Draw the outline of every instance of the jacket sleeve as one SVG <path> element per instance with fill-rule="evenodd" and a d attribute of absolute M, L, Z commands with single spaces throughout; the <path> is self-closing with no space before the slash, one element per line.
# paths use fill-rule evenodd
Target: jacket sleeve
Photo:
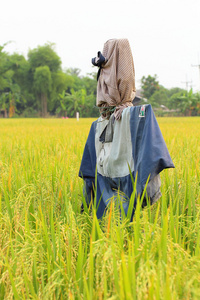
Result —
<path fill-rule="evenodd" d="M 84 181 L 84 195 L 88 206 L 91 200 L 91 196 L 93 193 L 93 189 L 95 185 L 95 180 L 96 160 L 95 141 L 96 121 L 92 123 L 88 137 L 85 146 L 79 171 L 79 177 L 81 177 Z"/>
<path fill-rule="evenodd" d="M 154 114 L 151 105 L 145 105 L 145 115 L 141 116 L 140 110 L 141 106 L 131 108 L 131 116 L 130 121 L 131 131 L 132 147 L 132 151 L 134 162 L 134 176 L 138 172 L 137 183 L 137 189 L 138 193 L 142 192 L 150 174 L 150 182 L 156 176 L 164 169 L 169 168 L 175 168 L 171 158 Z"/>

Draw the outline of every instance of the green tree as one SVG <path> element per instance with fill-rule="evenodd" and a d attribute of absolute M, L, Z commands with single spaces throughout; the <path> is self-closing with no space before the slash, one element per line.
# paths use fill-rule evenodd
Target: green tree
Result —
<path fill-rule="evenodd" d="M 148 75 L 147 77 L 143 76 L 141 80 L 141 82 L 142 94 L 143 98 L 149 99 L 154 93 L 155 92 L 159 90 L 159 83 L 157 79 L 157 75 L 152 76 Z"/>
<path fill-rule="evenodd" d="M 97 86 L 96 73 L 90 73 L 92 74 L 88 74 L 88 76 L 83 77 L 82 80 L 82 87 L 85 88 L 88 95 L 93 94 L 95 96 L 96 96 L 97 88 Z"/>
<path fill-rule="evenodd" d="M 96 97 L 92 94 L 88 95 L 87 95 L 85 99 L 85 103 L 84 108 L 82 111 L 82 112 L 81 116 L 84 117 L 99 117 L 100 113 L 99 114 L 99 109 L 97 108 L 95 104 L 96 104 Z"/>
<path fill-rule="evenodd" d="M 46 117 L 47 115 L 47 104 L 48 96 L 51 90 L 52 81 L 51 77 L 51 73 L 49 67 L 47 66 L 39 66 L 41 67 L 37 67 L 34 73 L 34 86 L 35 90 L 39 97 L 41 101 L 41 105 L 42 117 Z"/>
<path fill-rule="evenodd" d="M 179 106 L 181 110 L 181 112 L 185 115 L 189 115 L 189 116 L 193 115 L 197 115 L 198 108 L 197 104 L 198 102 L 198 98 L 197 94 L 194 94 L 192 89 L 189 90 L 191 91 L 184 93 L 186 94 L 182 96 L 180 100 L 181 100 Z"/>
<path fill-rule="evenodd" d="M 62 116 L 66 117 L 67 115 L 66 97 L 66 93 L 64 89 L 63 92 L 58 94 L 58 102 L 56 110 L 56 114 L 60 115 L 58 116 Z"/>
<path fill-rule="evenodd" d="M 34 74 L 35 69 L 41 66 L 48 66 L 51 73 L 52 72 L 56 72 L 60 70 L 61 70 L 61 60 L 53 48 L 54 48 L 54 44 L 52 43 L 48 43 L 43 46 L 39 46 L 36 48 L 32 50 L 29 50 L 28 55 L 28 60 L 30 64 L 31 68 Z"/>
<path fill-rule="evenodd" d="M 60 74 L 62 73 L 61 66 L 61 62 L 60 58 L 57 54 L 54 49 L 54 44 L 48 43 L 43 46 L 39 46 L 36 48 L 28 52 L 28 61 L 30 65 L 30 70 L 29 74 L 30 78 L 30 81 L 35 82 L 32 88 L 32 92 L 36 95 L 39 95 L 41 102 L 42 116 L 46 116 L 47 112 L 47 108 L 52 112 L 55 108 L 55 103 L 57 98 L 57 94 L 63 89 L 63 85 L 65 85 L 65 78 Z M 46 85 L 44 79 L 47 78 Z M 44 82 L 44 88 L 42 86 Z M 39 82 L 41 79 L 41 83 Z"/>
<path fill-rule="evenodd" d="M 199 95 L 198 93 L 194 94 L 192 89 L 188 92 L 186 91 L 173 94 L 170 98 L 170 104 L 171 108 L 178 109 L 183 115 L 190 116 L 195 116 L 199 114 L 199 110 L 200 100 Z"/>
<path fill-rule="evenodd" d="M 80 75 L 80 69 L 76 68 L 70 68 L 66 70 L 66 74 L 69 76 L 70 76 L 72 85 L 68 87 L 67 92 L 67 93 L 71 93 L 71 89 L 74 89 L 72 90 L 77 91 L 81 89 L 82 87 L 83 89 L 82 81 L 82 77 Z"/>
<path fill-rule="evenodd" d="M 14 73 L 10 66 L 9 60 L 9 56 L 4 50 L 5 44 L 2 46 L 0 46 L 0 93 L 7 92 L 9 92 L 12 84 L 12 80 L 13 74 Z"/>
<path fill-rule="evenodd" d="M 79 112 L 81 116 L 81 112 L 84 107 L 85 103 L 86 93 L 85 89 L 82 89 L 78 91 L 74 91 L 72 88 L 71 93 L 72 94 L 66 93 L 66 102 L 67 112 L 69 116 L 74 117 L 75 117 L 76 112 Z"/>
<path fill-rule="evenodd" d="M 149 99 L 149 103 L 154 107 L 160 107 L 162 105 L 167 106 L 168 102 L 168 98 L 166 93 L 164 89 L 159 90 L 155 91 L 151 97 Z"/>
<path fill-rule="evenodd" d="M 171 94 L 171 95 L 168 102 L 168 107 L 171 109 L 179 109 L 180 111 L 181 100 L 184 95 L 186 91 L 182 92 L 184 91 L 180 91 L 178 92 L 177 92 L 173 94 Z"/>
<path fill-rule="evenodd" d="M 72 76 L 79 77 L 80 77 L 80 72 L 82 71 L 78 68 L 67 68 L 66 71 L 66 73 Z"/>
<path fill-rule="evenodd" d="M 29 79 L 30 65 L 23 55 L 20 55 L 16 53 L 13 54 L 9 56 L 9 60 L 10 68 L 11 68 L 13 72 L 12 81 L 12 85 L 11 90 L 13 94 L 13 99 L 15 104 L 15 108 L 17 113 L 20 114 L 28 107 L 34 106 L 34 95 L 29 91 L 32 87 L 33 83 Z"/>
<path fill-rule="evenodd" d="M 87 96 L 85 88 L 78 91 L 74 91 L 72 88 L 71 93 L 67 93 L 64 91 L 60 94 L 59 95 L 59 105 L 57 108 L 56 112 L 62 116 L 66 116 L 75 117 L 77 111 L 78 112 L 79 112 L 82 118 L 82 113 L 85 109 L 85 103 Z"/>
<path fill-rule="evenodd" d="M 60 96 L 63 92 L 64 90 L 64 94 L 72 88 L 74 84 L 74 79 L 72 76 L 65 73 L 61 71 L 56 72 L 58 73 L 53 73 L 52 76 L 52 82 L 51 101 L 49 101 L 49 109 L 52 113 L 56 113 L 57 108 L 61 107 L 60 106 Z"/>
<path fill-rule="evenodd" d="M 5 44 L 2 46 L 0 46 L 0 109 L 4 111 L 6 117 L 8 116 L 9 108 L 10 108 L 10 104 L 12 104 L 12 108 L 14 107 L 13 102 L 13 100 L 11 103 L 11 100 L 12 96 L 11 96 L 13 85 L 13 76 L 14 72 L 11 67 L 10 62 L 9 55 L 4 51 L 4 47 L 7 45 Z"/>
<path fill-rule="evenodd" d="M 181 88 L 176 87 L 169 89 L 165 89 L 168 97 L 170 100 L 170 96 L 171 98 L 174 94 L 181 93 L 183 94 L 187 91 Z"/>
<path fill-rule="evenodd" d="M 71 112 L 73 111 L 72 106 L 78 104 L 76 103 L 80 103 L 78 105 L 80 112 L 81 117 L 97 117 L 99 116 L 99 112 L 97 108 L 95 107 L 96 101 L 96 92 L 97 88 L 96 73 L 92 73 L 87 75 L 88 76 L 80 76 L 80 69 L 75 68 L 75 69 L 66 69 L 66 74 L 72 78 L 71 82 L 72 86 L 70 89 L 70 85 L 66 91 L 66 95 L 68 100 L 68 112 L 69 116 L 74 116 L 75 112 Z M 83 99 L 84 97 L 84 105 L 82 101 L 82 105 L 80 98 L 81 99 Z M 79 99 L 80 100 L 76 99 L 75 95 L 78 95 Z M 74 99 L 73 101 L 71 100 Z"/>

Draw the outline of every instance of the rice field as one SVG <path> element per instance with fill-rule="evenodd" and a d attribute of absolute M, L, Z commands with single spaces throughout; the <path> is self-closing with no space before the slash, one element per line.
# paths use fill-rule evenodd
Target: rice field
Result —
<path fill-rule="evenodd" d="M 176 168 L 161 172 L 162 188 L 162 198 L 155 204 L 142 210 L 138 203 L 133 223 L 128 222 L 125 218 L 120 219 L 118 212 L 112 204 L 103 220 L 98 222 L 94 209 L 80 214 L 80 207 L 83 200 L 83 181 L 77 177 L 83 150 L 92 119 L 82 119 L 78 122 L 74 119 L 0 119 L 0 299 L 145 299 L 200 299 L 200 169 L 199 165 L 200 151 L 200 118 L 157 118 L 171 156 Z"/>

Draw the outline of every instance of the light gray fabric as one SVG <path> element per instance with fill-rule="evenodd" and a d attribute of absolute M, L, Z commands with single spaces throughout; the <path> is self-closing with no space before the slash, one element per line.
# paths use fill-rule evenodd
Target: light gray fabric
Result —
<path fill-rule="evenodd" d="M 121 120 L 115 121 L 113 125 L 112 124 L 113 131 L 113 138 L 112 142 L 103 143 L 99 141 L 99 137 L 109 122 L 109 120 L 106 120 L 101 117 L 98 119 L 95 136 L 95 144 L 97 163 L 97 171 L 103 176 L 113 178 L 126 176 L 130 174 L 129 165 L 132 173 L 134 170 L 134 163 L 132 153 L 132 147 L 130 127 L 130 107 L 128 107 L 123 110 Z M 108 129 L 108 134 L 112 131 Z"/>

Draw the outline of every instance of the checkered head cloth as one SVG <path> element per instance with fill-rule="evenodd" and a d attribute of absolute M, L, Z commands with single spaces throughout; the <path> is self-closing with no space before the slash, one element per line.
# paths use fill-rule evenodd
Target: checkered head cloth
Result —
<path fill-rule="evenodd" d="M 101 66 L 101 70 L 97 85 L 97 106 L 103 109 L 103 107 L 116 107 L 114 113 L 115 119 L 120 120 L 123 109 L 129 106 L 133 106 L 132 101 L 134 99 L 136 90 L 135 85 L 135 73 L 133 59 L 131 50 L 128 39 L 112 39 L 105 42 L 102 54 L 105 58 L 105 62 Z M 109 115 L 102 114 L 105 117 L 109 117 Z"/>

